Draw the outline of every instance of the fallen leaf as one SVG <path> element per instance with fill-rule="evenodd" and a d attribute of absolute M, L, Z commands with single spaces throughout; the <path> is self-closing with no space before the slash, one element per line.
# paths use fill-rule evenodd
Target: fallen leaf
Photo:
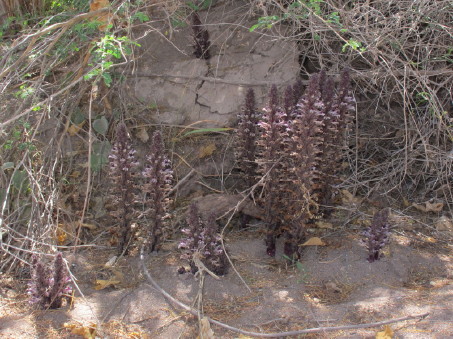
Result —
<path fill-rule="evenodd" d="M 149 139 L 149 135 L 145 127 L 140 127 L 136 133 L 136 137 L 140 139 L 143 143 L 146 143 Z"/>
<path fill-rule="evenodd" d="M 200 335 L 196 337 L 198 338 L 196 339 L 215 339 L 214 333 L 210 326 L 209 320 L 205 317 L 203 317 L 200 321 Z"/>
<path fill-rule="evenodd" d="M 325 221 L 319 220 L 320 221 L 316 221 L 315 224 L 318 228 L 327 229 L 333 229 L 333 224 L 330 223 Z"/>
<path fill-rule="evenodd" d="M 384 331 L 378 332 L 377 331 L 375 339 L 392 339 L 393 337 L 393 332 L 390 326 L 386 325 L 385 327 L 384 325 Z"/>
<path fill-rule="evenodd" d="M 201 148 L 197 157 L 201 159 L 209 156 L 213 154 L 216 149 L 216 145 L 213 143 L 210 144 Z"/>
<path fill-rule="evenodd" d="M 437 231 L 453 231 L 453 220 L 445 216 L 441 216 L 435 223 L 435 226 Z"/>
<path fill-rule="evenodd" d="M 299 246 L 325 246 L 326 244 L 318 237 L 312 237 L 304 243 Z"/>
<path fill-rule="evenodd" d="M 85 123 L 85 121 L 80 122 L 82 123 L 76 124 L 70 124 L 72 125 L 68 127 L 67 131 L 70 136 L 73 136 L 77 134 L 82 128 Z"/>
<path fill-rule="evenodd" d="M 355 204 L 359 204 L 361 201 L 362 200 L 356 197 L 346 189 L 340 190 L 342 202 L 344 203 Z"/>
<path fill-rule="evenodd" d="M 95 281 L 95 285 L 94 289 L 97 290 L 101 290 L 111 286 L 114 287 L 116 286 L 114 285 L 118 285 L 122 282 L 119 280 L 102 280 L 100 279 Z"/>
<path fill-rule="evenodd" d="M 71 330 L 71 334 L 79 335 L 83 337 L 85 339 L 95 339 L 96 337 L 96 325 L 94 324 L 87 326 L 80 325 L 67 323 L 64 323 L 63 327 Z"/>
<path fill-rule="evenodd" d="M 423 204 L 412 204 L 413 207 L 420 211 L 425 212 L 439 212 L 443 210 L 444 205 L 442 202 L 434 203 L 428 201 Z"/>

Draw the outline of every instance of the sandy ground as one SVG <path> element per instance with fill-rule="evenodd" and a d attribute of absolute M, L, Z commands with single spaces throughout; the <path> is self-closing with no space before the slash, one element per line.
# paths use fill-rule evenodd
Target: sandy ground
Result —
<path fill-rule="evenodd" d="M 227 247 L 237 273 L 232 269 L 218 281 L 208 276 L 204 279 L 201 306 L 205 315 L 235 327 L 255 332 L 278 332 L 315 327 L 325 327 L 367 323 L 408 316 L 429 313 L 425 319 L 400 322 L 389 325 L 394 333 L 394 338 L 453 338 L 453 297 L 451 253 L 447 242 L 432 240 L 401 228 L 395 232 L 382 260 L 371 264 L 366 261 L 366 249 L 360 242 L 359 232 L 353 230 L 323 231 L 326 246 L 308 246 L 300 265 L 291 265 L 278 252 L 275 258 L 267 257 L 260 230 L 256 227 L 248 230 L 230 232 L 226 237 Z M 24 291 L 24 285 L 3 276 L 1 287 L 0 334 L 1 338 L 81 338 L 64 327 L 65 323 L 87 330 L 89 325 L 96 326 L 97 336 L 103 338 L 196 338 L 198 334 L 198 322 L 196 317 L 168 302 L 159 291 L 148 284 L 140 268 L 139 258 L 122 258 L 113 269 L 103 266 L 115 251 L 98 249 L 79 253 L 76 257 L 66 254 L 79 289 L 72 305 L 60 310 L 45 311 L 29 310 Z M 187 305 L 199 306 L 196 300 L 200 290 L 200 282 L 190 273 L 178 274 L 178 268 L 187 264 L 180 260 L 175 241 L 157 255 L 145 258 L 146 264 L 152 276 L 162 288 Z M 321 332 L 299 337 L 320 338 L 373 338 L 382 327 L 331 332 Z M 217 338 L 239 338 L 238 334 L 213 325 L 212 329 Z M 100 290 L 94 289 L 96 280 L 111 280 L 113 285 Z"/>

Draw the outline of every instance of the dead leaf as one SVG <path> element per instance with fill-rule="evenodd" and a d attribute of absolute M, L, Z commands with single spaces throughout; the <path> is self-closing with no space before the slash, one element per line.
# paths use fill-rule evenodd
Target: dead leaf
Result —
<path fill-rule="evenodd" d="M 113 15 L 110 13 L 105 13 L 107 14 L 102 14 L 96 17 L 94 17 L 93 21 L 98 21 L 102 23 L 99 27 L 99 31 L 105 31 L 110 23 L 111 23 L 113 19 Z M 90 12 L 93 12 L 109 6 L 110 6 L 110 4 L 108 0 L 95 0 L 91 2 L 90 7 Z"/>
<path fill-rule="evenodd" d="M 97 227 L 97 226 L 93 224 L 83 223 L 79 224 L 81 223 L 77 223 L 83 227 L 87 228 L 91 230 L 95 230 Z"/>
<path fill-rule="evenodd" d="M 95 281 L 95 285 L 94 289 L 97 290 L 101 290 L 111 286 L 114 287 L 117 285 L 118 285 L 122 282 L 119 280 L 102 280 L 100 279 Z"/>
<path fill-rule="evenodd" d="M 82 128 L 85 123 L 85 121 L 80 122 L 82 123 L 76 124 L 70 124 L 72 125 L 68 127 L 67 131 L 70 136 L 73 136 L 77 134 Z"/>
<path fill-rule="evenodd" d="M 445 216 L 441 216 L 435 223 L 435 226 L 437 231 L 453 231 L 453 220 Z"/>
<path fill-rule="evenodd" d="M 326 244 L 318 237 L 312 237 L 304 243 L 299 246 L 325 246 Z"/>
<path fill-rule="evenodd" d="M 344 189 L 340 191 L 341 195 L 342 202 L 348 204 L 360 204 L 361 201 L 362 200 L 356 197 L 346 189 Z"/>
<path fill-rule="evenodd" d="M 200 321 L 200 335 L 196 337 L 198 338 L 196 339 L 215 339 L 214 333 L 210 326 L 209 320 L 205 317 L 203 317 Z"/>
<path fill-rule="evenodd" d="M 209 156 L 213 154 L 216 149 L 216 145 L 213 143 L 210 144 L 201 148 L 197 157 L 201 159 Z"/>
<path fill-rule="evenodd" d="M 85 339 L 95 339 L 96 337 L 96 325 L 92 324 L 88 326 L 78 325 L 76 324 L 64 323 L 63 327 L 71 330 L 71 334 L 79 335 L 83 337 Z"/>
<path fill-rule="evenodd" d="M 412 206 L 418 210 L 426 213 L 427 212 L 438 212 L 442 211 L 444 205 L 442 202 L 432 203 L 428 201 L 423 204 L 417 204 L 413 203 Z"/>
<path fill-rule="evenodd" d="M 149 134 L 147 132 L 145 127 L 140 127 L 136 133 L 136 137 L 140 139 L 143 143 L 146 143 L 149 139 Z"/>
<path fill-rule="evenodd" d="M 320 221 L 316 221 L 315 224 L 318 228 L 327 229 L 333 229 L 333 224 L 330 223 L 325 221 L 319 220 Z"/>
<path fill-rule="evenodd" d="M 377 331 L 375 339 L 392 339 L 394 334 L 392 329 L 387 325 L 384 326 L 384 331 L 378 332 Z"/>

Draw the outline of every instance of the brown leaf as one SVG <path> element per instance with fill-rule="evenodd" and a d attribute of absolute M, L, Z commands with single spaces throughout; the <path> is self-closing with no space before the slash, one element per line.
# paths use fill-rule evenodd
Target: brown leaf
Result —
<path fill-rule="evenodd" d="M 209 156 L 213 154 L 216 149 L 216 145 L 213 143 L 210 144 L 201 148 L 197 157 L 201 159 Z"/>
<path fill-rule="evenodd" d="M 304 243 L 299 246 L 325 246 L 326 244 L 318 237 L 312 237 Z"/>
<path fill-rule="evenodd" d="M 85 121 L 82 121 L 82 122 L 76 125 L 77 124 L 70 124 L 72 125 L 68 127 L 67 131 L 70 136 L 73 136 L 77 134 L 83 126 L 85 123 Z"/>
<path fill-rule="evenodd" d="M 429 212 L 438 212 L 442 211 L 444 205 L 442 202 L 432 203 L 428 201 L 423 204 L 412 204 L 412 206 L 418 210 L 426 213 Z"/>
<path fill-rule="evenodd" d="M 79 335 L 83 337 L 85 339 L 95 339 L 96 337 L 96 325 L 94 324 L 87 326 L 80 325 L 74 324 L 66 323 L 62 326 L 65 328 L 70 329 L 71 333 L 72 334 Z"/>
<path fill-rule="evenodd" d="M 95 285 L 94 289 L 97 290 L 101 290 L 111 286 L 114 287 L 120 284 L 122 282 L 119 280 L 103 280 L 99 279 L 95 281 Z"/>
<path fill-rule="evenodd" d="M 378 339 L 392 339 L 393 337 L 393 332 L 390 326 L 386 325 L 384 327 L 384 331 L 377 332 L 375 338 Z"/>
<path fill-rule="evenodd" d="M 136 137 L 142 141 L 144 143 L 146 143 L 149 139 L 149 135 L 145 127 L 140 127 L 135 134 L 136 134 Z"/>
<path fill-rule="evenodd" d="M 200 321 L 200 335 L 196 338 L 199 339 L 215 339 L 214 333 L 210 326 L 209 320 L 205 317 L 203 317 Z"/>
<path fill-rule="evenodd" d="M 99 26 L 99 31 L 105 31 L 107 27 L 111 22 L 114 16 L 110 13 L 105 13 L 107 14 L 102 14 L 98 16 L 93 19 L 94 21 L 98 21 L 102 23 L 103 24 Z M 110 6 L 110 4 L 108 0 L 95 0 L 91 2 L 90 7 L 90 12 L 93 12 L 109 6 Z"/>

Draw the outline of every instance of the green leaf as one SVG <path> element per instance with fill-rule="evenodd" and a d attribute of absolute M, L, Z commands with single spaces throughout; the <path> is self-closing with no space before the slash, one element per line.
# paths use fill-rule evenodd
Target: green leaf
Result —
<path fill-rule="evenodd" d="M 98 133 L 104 136 L 105 136 L 109 126 L 107 119 L 106 120 L 105 116 L 102 116 L 102 117 L 94 121 L 92 124 L 93 129 Z"/>
<path fill-rule="evenodd" d="M 109 141 L 105 140 L 106 141 L 97 141 L 93 143 L 92 148 L 91 161 L 90 166 L 91 164 L 91 169 L 95 172 L 99 172 L 102 168 L 104 165 L 108 163 L 108 157 L 110 153 L 111 149 L 111 145 Z"/>
<path fill-rule="evenodd" d="M 138 12 L 134 14 L 132 18 L 133 20 L 137 19 L 138 20 L 142 23 L 145 22 L 150 21 L 150 19 L 148 15 L 142 12 Z"/>
<path fill-rule="evenodd" d="M 28 175 L 26 171 L 24 170 L 17 170 L 13 173 L 12 180 L 12 184 L 17 190 L 22 191 L 28 188 L 29 184 Z"/>
<path fill-rule="evenodd" d="M 5 162 L 1 167 L 2 170 L 5 170 L 10 169 L 15 167 L 14 162 Z"/>
<path fill-rule="evenodd" d="M 214 133 L 224 132 L 232 130 L 232 128 L 205 128 L 203 129 L 199 129 L 190 131 L 182 135 L 182 137 L 184 137 L 195 134 Z"/>
<path fill-rule="evenodd" d="M 104 73 L 102 73 L 102 77 L 104 80 L 105 85 L 109 88 L 112 82 L 112 78 L 110 73 L 106 72 Z"/>

